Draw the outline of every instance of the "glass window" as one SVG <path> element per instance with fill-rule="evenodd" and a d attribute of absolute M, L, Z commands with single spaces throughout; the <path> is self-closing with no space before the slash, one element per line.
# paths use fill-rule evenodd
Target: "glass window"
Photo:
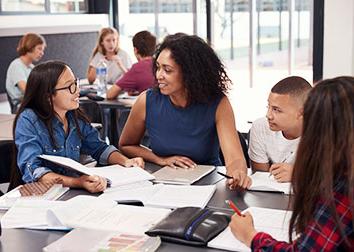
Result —
<path fill-rule="evenodd" d="M 1 9 L 2 11 L 19 12 L 44 12 L 45 10 L 45 0 L 2 0 L 1 3 Z"/>
<path fill-rule="evenodd" d="M 53 13 L 76 13 L 83 12 L 87 11 L 86 2 L 85 0 L 73 0 L 69 1 L 65 0 L 50 0 L 50 12 Z"/>

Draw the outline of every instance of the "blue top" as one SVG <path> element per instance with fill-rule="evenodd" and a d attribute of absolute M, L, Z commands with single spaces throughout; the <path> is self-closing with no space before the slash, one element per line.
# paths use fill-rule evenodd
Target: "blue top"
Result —
<path fill-rule="evenodd" d="M 55 165 L 41 159 L 38 156 L 42 154 L 61 156 L 70 158 L 79 162 L 80 153 L 90 155 L 101 164 L 107 164 L 108 157 L 112 152 L 118 150 L 113 146 L 109 146 L 99 138 L 98 131 L 85 121 L 80 120 L 78 121 L 83 140 L 79 137 L 72 112 L 67 113 L 69 128 L 68 134 L 64 133 L 63 124 L 55 117 L 52 122 L 53 128 L 53 132 L 57 147 L 53 147 L 50 140 L 49 133 L 44 123 L 35 113 L 32 109 L 26 109 L 19 115 L 15 131 L 15 143 L 18 151 L 17 160 L 18 167 L 21 171 L 23 181 L 27 183 L 37 181 L 40 177 L 49 172 L 53 172 L 64 175 L 74 177 L 80 176 L 77 172 Z"/>
<path fill-rule="evenodd" d="M 146 126 L 150 139 L 151 143 L 150 147 L 155 154 L 159 156 L 165 156 L 180 155 L 188 157 L 198 164 L 213 165 L 222 165 L 219 156 L 219 151 L 220 147 L 216 129 L 215 116 L 218 105 L 222 97 L 208 104 L 193 104 L 184 108 L 175 107 L 168 96 L 161 94 L 159 90 L 149 89 L 146 94 Z"/>

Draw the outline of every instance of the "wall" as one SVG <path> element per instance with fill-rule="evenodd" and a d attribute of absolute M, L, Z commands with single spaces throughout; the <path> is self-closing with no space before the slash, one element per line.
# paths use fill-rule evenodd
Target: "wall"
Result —
<path fill-rule="evenodd" d="M 325 0 L 324 21 L 324 35 L 323 68 L 323 78 L 329 78 L 341 75 L 354 75 L 354 0 L 339 0 L 341 1 Z"/>
<path fill-rule="evenodd" d="M 42 34 L 45 38 L 47 43 L 47 48 L 44 56 L 40 62 L 51 59 L 55 59 L 63 61 L 69 64 L 78 78 L 85 78 L 88 62 L 97 39 L 98 31 L 103 27 L 108 26 L 108 15 L 101 14 L 97 15 L 84 15 L 30 15 L 8 16 L 0 16 L 0 93 L 5 93 L 5 88 L 6 72 L 9 64 L 14 58 L 18 57 L 16 50 L 17 44 L 21 36 L 25 33 L 30 32 L 34 32 Z"/>

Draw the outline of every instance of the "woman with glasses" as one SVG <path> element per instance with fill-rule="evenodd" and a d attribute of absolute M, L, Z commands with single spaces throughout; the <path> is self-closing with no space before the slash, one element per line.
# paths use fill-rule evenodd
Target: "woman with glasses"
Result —
<path fill-rule="evenodd" d="M 22 175 L 22 180 L 27 183 L 37 181 L 43 182 L 57 180 L 61 180 L 64 186 L 80 188 L 84 188 L 90 192 L 99 192 L 105 190 L 107 183 L 105 179 L 97 176 L 82 175 L 62 167 L 51 165 L 38 157 L 43 154 L 62 156 L 78 161 L 81 153 L 90 155 L 101 164 L 119 164 L 127 167 L 132 166 L 145 166 L 141 158 L 128 159 L 113 146 L 109 146 L 99 138 L 98 131 L 92 127 L 83 113 L 79 108 L 79 89 L 73 73 L 69 66 L 59 61 L 48 61 L 37 66 L 33 69 L 29 77 L 25 94 L 14 123 L 14 137 L 17 150 L 17 163 Z"/>

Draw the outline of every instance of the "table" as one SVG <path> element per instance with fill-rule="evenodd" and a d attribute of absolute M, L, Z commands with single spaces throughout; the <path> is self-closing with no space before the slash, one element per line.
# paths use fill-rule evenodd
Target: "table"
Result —
<path fill-rule="evenodd" d="M 134 99 L 125 99 L 117 98 L 119 99 L 110 100 L 106 99 L 102 101 L 93 101 L 85 97 L 80 97 L 80 104 L 90 103 L 94 102 L 98 105 L 101 111 L 103 122 L 103 126 L 105 129 L 105 137 L 107 136 L 109 139 L 111 144 L 118 147 L 118 143 L 121 132 L 118 121 L 119 119 L 125 111 L 129 112 L 136 100 Z"/>
<path fill-rule="evenodd" d="M 3 140 L 11 140 L 13 139 L 12 130 L 13 126 L 13 122 L 15 118 L 16 115 L 12 114 L 0 114 L 0 141 Z"/>
<path fill-rule="evenodd" d="M 242 210 L 250 206 L 267 207 L 279 209 L 287 209 L 289 198 L 289 196 L 278 193 L 252 192 L 239 192 L 231 191 L 225 187 L 225 179 L 214 171 L 196 183 L 200 185 L 216 182 L 217 187 L 216 192 L 208 204 L 208 207 L 231 213 L 233 212 L 224 203 L 225 199 L 230 199 L 234 201 L 238 207 Z M 66 232 L 56 231 L 44 231 L 20 229 L 5 229 L 0 239 L 0 251 L 6 252 L 15 251 L 29 251 L 27 252 L 41 251 L 43 247 L 53 242 L 66 234 Z M 163 241 L 158 251 L 170 251 L 174 252 L 187 251 L 199 252 L 200 251 L 221 251 L 216 249 L 200 247 L 193 247 L 170 243 Z M 75 189 L 71 189 L 60 199 L 66 200 L 75 196 L 89 193 L 83 190 Z M 147 164 L 145 169 L 151 172 L 155 171 L 160 168 L 157 165 Z"/>

